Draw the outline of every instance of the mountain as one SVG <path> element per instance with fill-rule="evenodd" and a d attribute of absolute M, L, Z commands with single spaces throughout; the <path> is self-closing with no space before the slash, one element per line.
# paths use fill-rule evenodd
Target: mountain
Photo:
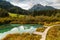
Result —
<path fill-rule="evenodd" d="M 38 4 L 34 5 L 31 9 L 28 10 L 32 11 L 36 10 L 34 11 L 46 10 L 52 10 L 56 9 L 50 6 L 44 6 L 40 4 Z"/>
<path fill-rule="evenodd" d="M 48 10 L 55 10 L 55 8 L 51 6 L 45 6 L 45 9 Z"/>
<path fill-rule="evenodd" d="M 10 2 L 4 1 L 0 1 L 0 8 L 7 9 L 7 10 L 11 8 L 12 7 L 14 6 L 9 3 Z"/>
<path fill-rule="evenodd" d="M 7 10 L 8 12 L 15 13 L 24 14 L 28 14 L 27 11 L 17 6 L 12 5 L 10 2 L 6 1 L 0 0 L 0 8 Z"/>

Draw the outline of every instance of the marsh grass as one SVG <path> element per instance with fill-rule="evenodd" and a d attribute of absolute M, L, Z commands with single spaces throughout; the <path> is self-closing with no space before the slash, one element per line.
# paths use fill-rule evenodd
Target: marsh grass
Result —
<path fill-rule="evenodd" d="M 22 33 L 24 34 L 11 34 L 7 35 L 4 39 L 1 40 L 40 40 L 41 36 L 39 35 L 32 34 L 26 33 Z"/>
<path fill-rule="evenodd" d="M 46 40 L 60 40 L 60 26 L 55 26 L 51 28 L 48 32 Z"/>

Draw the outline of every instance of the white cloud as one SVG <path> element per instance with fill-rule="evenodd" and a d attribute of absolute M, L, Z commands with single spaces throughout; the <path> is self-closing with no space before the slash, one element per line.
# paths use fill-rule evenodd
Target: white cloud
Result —
<path fill-rule="evenodd" d="M 38 4 L 47 5 L 52 6 L 56 8 L 60 8 L 60 0 L 7 0 L 13 4 L 18 6 L 22 8 L 27 10 L 28 9 L 32 7 L 33 5 Z"/>
<path fill-rule="evenodd" d="M 47 4 L 56 8 L 60 9 L 60 0 L 50 0 L 50 3 Z"/>
<path fill-rule="evenodd" d="M 56 3 L 60 3 L 60 0 L 55 0 Z"/>

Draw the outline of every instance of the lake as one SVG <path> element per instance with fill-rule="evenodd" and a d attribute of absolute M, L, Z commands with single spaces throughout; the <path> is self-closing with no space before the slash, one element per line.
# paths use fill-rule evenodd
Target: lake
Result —
<path fill-rule="evenodd" d="M 9 31 L 14 28 L 17 27 L 23 26 L 25 30 L 26 29 L 35 28 L 42 27 L 42 25 L 36 24 L 7 24 L 3 25 L 0 25 L 0 33 L 1 33 Z M 21 28 L 21 30 L 22 30 L 22 29 Z"/>

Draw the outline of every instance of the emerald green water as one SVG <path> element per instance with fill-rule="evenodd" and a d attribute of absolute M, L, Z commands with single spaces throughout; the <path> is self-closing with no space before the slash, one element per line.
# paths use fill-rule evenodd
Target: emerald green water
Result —
<path fill-rule="evenodd" d="M 0 25 L 0 33 L 1 33 L 11 30 L 12 28 L 21 26 L 21 24 L 7 24 L 3 25 Z M 36 28 L 41 27 L 42 27 L 42 25 L 36 24 L 24 24 L 24 26 L 23 24 L 24 28 L 28 28 L 28 30 L 31 26 Z"/>

